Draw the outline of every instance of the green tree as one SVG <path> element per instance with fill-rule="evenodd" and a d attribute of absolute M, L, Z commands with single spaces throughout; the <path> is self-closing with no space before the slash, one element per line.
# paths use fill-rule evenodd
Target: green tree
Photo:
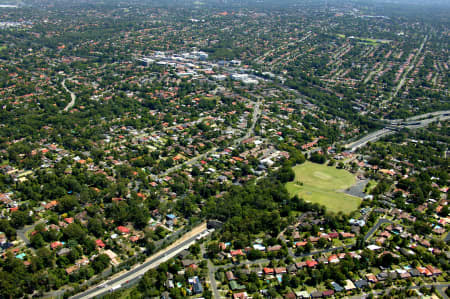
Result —
<path fill-rule="evenodd" d="M 14 212 L 13 212 L 11 216 L 11 225 L 15 228 L 20 228 L 27 224 L 31 224 L 32 223 L 32 219 L 29 215 L 27 211 L 23 211 L 19 210 Z"/>
<path fill-rule="evenodd" d="M 31 245 L 35 248 L 40 248 L 45 245 L 45 243 L 44 239 L 40 233 L 37 233 L 31 237 L 30 240 Z"/>
<path fill-rule="evenodd" d="M 106 269 L 109 264 L 110 260 L 108 256 L 105 254 L 101 254 L 97 256 L 92 263 L 91 266 L 97 274 L 98 273 L 99 273 L 105 269 Z"/>

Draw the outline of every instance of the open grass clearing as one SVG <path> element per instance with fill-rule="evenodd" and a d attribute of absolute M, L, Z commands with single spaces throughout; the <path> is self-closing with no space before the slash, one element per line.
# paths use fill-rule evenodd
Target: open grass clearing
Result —
<path fill-rule="evenodd" d="M 293 182 L 287 182 L 286 187 L 291 196 L 297 195 L 307 201 L 324 205 L 330 212 L 341 212 L 348 213 L 358 208 L 361 201 L 360 198 L 348 195 L 340 191 L 346 189 L 355 184 L 356 180 L 355 176 L 345 170 L 338 169 L 324 165 L 307 162 L 293 168 L 295 174 L 295 178 Z"/>
<path fill-rule="evenodd" d="M 337 37 L 342 38 L 346 38 L 358 40 L 362 42 L 364 42 L 371 45 L 375 45 L 380 43 L 382 44 L 386 44 L 391 42 L 391 40 L 379 39 L 367 38 L 351 36 L 347 36 L 343 34 L 336 34 Z"/>

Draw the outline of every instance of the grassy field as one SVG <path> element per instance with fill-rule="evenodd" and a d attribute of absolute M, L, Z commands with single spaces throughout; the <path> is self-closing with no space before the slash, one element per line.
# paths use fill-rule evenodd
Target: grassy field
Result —
<path fill-rule="evenodd" d="M 352 38 L 360 41 L 371 45 L 375 45 L 379 43 L 386 44 L 386 43 L 390 43 L 392 41 L 388 40 L 376 39 L 370 38 L 352 37 Z M 346 36 L 342 34 L 335 34 L 340 38 L 346 38 Z"/>
<path fill-rule="evenodd" d="M 286 188 L 291 195 L 297 195 L 307 201 L 314 203 L 318 203 L 325 206 L 328 211 L 335 212 L 341 211 L 347 213 L 357 209 L 361 201 L 360 198 L 354 197 L 341 192 L 354 184 L 356 180 L 354 176 L 349 172 L 324 165 L 308 162 L 294 167 L 295 177 L 294 181 L 286 183 Z"/>

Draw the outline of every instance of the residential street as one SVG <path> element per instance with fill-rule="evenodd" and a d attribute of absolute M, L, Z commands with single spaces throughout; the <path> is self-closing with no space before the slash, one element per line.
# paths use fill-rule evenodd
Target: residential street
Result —
<path fill-rule="evenodd" d="M 17 230 L 17 235 L 27 246 L 30 245 L 30 240 L 28 237 L 28 233 L 34 229 L 38 224 L 44 223 L 44 220 L 40 220 L 31 225 L 23 227 L 23 228 Z"/>

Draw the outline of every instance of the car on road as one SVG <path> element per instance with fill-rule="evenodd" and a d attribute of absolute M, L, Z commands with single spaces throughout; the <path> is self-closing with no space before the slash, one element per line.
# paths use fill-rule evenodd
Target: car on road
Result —
<path fill-rule="evenodd" d="M 119 287 L 120 289 L 122 285 L 120 284 L 117 285 L 112 287 L 109 291 L 109 292 L 113 292 L 119 289 Z"/>

